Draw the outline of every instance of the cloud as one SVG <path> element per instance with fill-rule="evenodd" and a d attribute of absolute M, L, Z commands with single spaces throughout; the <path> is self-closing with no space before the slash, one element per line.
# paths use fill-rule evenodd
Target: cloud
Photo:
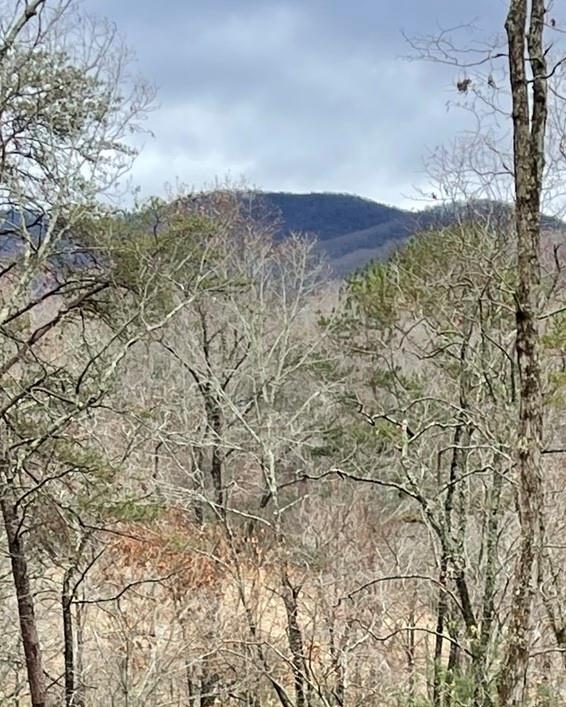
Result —
<path fill-rule="evenodd" d="M 86 7 L 113 19 L 137 54 L 140 71 L 159 86 L 160 106 L 147 121 L 156 138 L 147 142 L 132 174 L 145 193 L 161 193 L 164 183 L 180 181 L 197 187 L 229 172 L 266 189 L 348 191 L 391 203 L 409 203 L 415 187 L 426 183 L 421 164 L 426 150 L 452 137 L 466 125 L 465 116 L 446 110 L 446 102 L 453 94 L 454 69 L 406 61 L 401 55 L 410 52 L 401 33 L 437 33 L 440 19 L 445 27 L 471 19 L 468 3 L 451 0 L 381 0 L 357 0 L 348 4 L 340 0 L 214 0 L 204 2 L 137 0 L 87 0 Z M 501 27 L 505 0 L 479 0 L 474 11 L 487 27 Z"/>

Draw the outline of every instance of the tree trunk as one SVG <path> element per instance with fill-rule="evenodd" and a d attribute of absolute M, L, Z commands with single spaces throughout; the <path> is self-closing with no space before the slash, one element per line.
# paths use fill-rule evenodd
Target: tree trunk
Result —
<path fill-rule="evenodd" d="M 343 660 L 336 638 L 333 618 L 328 625 L 329 643 L 330 652 L 335 680 L 334 686 L 332 692 L 338 707 L 344 707 L 345 703 L 345 672 Z"/>
<path fill-rule="evenodd" d="M 416 637 L 416 633 L 415 629 L 416 623 L 416 616 L 415 612 L 416 596 L 410 612 L 407 630 L 407 642 L 406 651 L 407 661 L 408 683 L 407 696 L 409 705 L 415 703 L 416 687 Z"/>
<path fill-rule="evenodd" d="M 64 648 L 65 692 L 65 703 L 66 707 L 78 707 L 79 703 L 77 696 L 75 680 L 76 673 L 74 643 L 74 632 L 72 610 L 72 601 L 73 597 L 70 589 L 72 578 L 74 574 L 74 567 L 66 570 L 63 581 L 61 600 L 63 626 Z"/>
<path fill-rule="evenodd" d="M 516 349 L 520 383 L 520 397 L 517 446 L 518 502 L 520 529 L 520 542 L 518 559 L 514 571 L 509 633 L 498 684 L 500 707 L 523 704 L 522 687 L 527 675 L 531 621 L 535 583 L 534 575 L 543 540 L 543 491 L 541 461 L 542 435 L 542 397 L 539 361 L 539 335 L 537 321 L 538 312 L 537 299 L 540 281 L 539 243 L 540 235 L 540 207 L 544 159 L 544 146 L 547 111 L 546 65 L 543 47 L 544 0 L 532 0 L 527 29 L 528 0 L 511 0 L 506 25 L 509 53 L 509 67 L 512 96 L 515 197 L 515 222 L 517 242 Z M 527 74 L 526 65 L 529 59 L 533 76 L 532 81 Z M 529 99 L 529 85 L 532 85 L 532 108 Z"/>
<path fill-rule="evenodd" d="M 303 642 L 301 629 L 298 620 L 298 589 L 292 585 L 288 575 L 287 568 L 284 567 L 282 573 L 283 596 L 287 617 L 287 624 L 289 647 L 291 651 L 292 661 L 291 660 L 295 690 L 295 699 L 296 707 L 306 707 L 307 703 L 305 679 L 306 675 Z"/>
<path fill-rule="evenodd" d="M 446 696 L 445 703 L 446 707 L 450 707 L 453 703 L 453 692 L 457 674 L 460 669 L 460 650 L 458 642 L 458 634 L 455 630 L 451 630 L 450 635 L 453 640 L 450 645 L 447 669 L 447 684 L 448 690 Z"/>
<path fill-rule="evenodd" d="M 443 641 L 446 619 L 448 611 L 448 595 L 446 589 L 448 578 L 448 569 L 450 553 L 446 544 L 442 549 L 439 576 L 439 588 L 437 608 L 437 616 L 434 658 L 433 693 L 433 706 L 440 707 L 444 702 L 444 695 L 443 684 L 445 677 L 442 663 Z M 464 430 L 464 421 L 460 420 L 454 431 L 452 444 L 453 448 L 449 474 L 449 486 L 446 493 L 444 505 L 444 523 L 443 530 L 447 537 L 452 533 L 452 513 L 454 502 L 454 495 L 460 471 L 461 443 Z M 460 394 L 460 403 L 462 407 L 463 392 L 462 373 L 461 371 Z M 464 363 L 466 346 L 462 346 L 461 363 Z"/>
<path fill-rule="evenodd" d="M 23 645 L 32 707 L 46 707 L 46 692 L 42 662 L 42 655 L 38 633 L 26 556 L 25 545 L 21 534 L 20 521 L 13 500 L 4 492 L 1 502 L 1 506 L 10 556 L 12 573 L 17 599 L 21 639 Z"/>
<path fill-rule="evenodd" d="M 202 661 L 202 671 L 200 691 L 200 707 L 213 707 L 216 703 L 216 696 L 218 691 L 219 677 L 217 673 L 213 671 L 211 671 L 208 658 L 205 656 Z"/>
<path fill-rule="evenodd" d="M 225 502 L 224 471 L 225 453 L 222 446 L 223 442 L 223 421 L 221 405 L 215 396 L 209 385 L 205 384 L 202 388 L 206 413 L 207 425 L 210 432 L 212 432 L 212 447 L 210 472 L 214 489 L 215 501 L 218 511 L 224 518 L 226 511 Z"/>

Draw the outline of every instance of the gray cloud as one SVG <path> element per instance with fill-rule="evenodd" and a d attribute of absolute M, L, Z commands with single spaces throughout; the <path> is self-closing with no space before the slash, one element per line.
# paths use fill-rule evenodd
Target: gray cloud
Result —
<path fill-rule="evenodd" d="M 501 28 L 506 0 L 475 0 L 473 11 L 468 0 L 214 0 L 203 2 L 180 0 L 86 0 L 86 8 L 113 20 L 137 55 L 140 72 L 158 85 L 160 106 L 147 121 L 156 138 L 147 141 L 132 175 L 145 194 L 163 192 L 163 183 L 177 180 L 197 187 L 230 173 L 234 178 L 244 175 L 250 183 L 268 189 L 349 191 L 390 203 L 407 203 L 415 194 L 414 187 L 425 183 L 421 162 L 427 150 L 455 135 L 465 124 L 465 115 L 445 108 L 453 95 L 454 70 L 401 58 L 410 51 L 401 34 L 435 33 L 439 29 L 475 19 L 492 33 Z"/>

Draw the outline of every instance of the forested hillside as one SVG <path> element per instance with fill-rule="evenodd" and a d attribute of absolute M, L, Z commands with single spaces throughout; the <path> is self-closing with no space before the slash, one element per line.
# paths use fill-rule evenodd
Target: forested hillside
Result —
<path fill-rule="evenodd" d="M 363 265 L 373 258 L 384 256 L 419 228 L 419 215 L 408 212 L 353 195 L 324 193 L 320 194 L 296 194 L 280 192 L 260 192 L 259 197 L 279 220 L 281 235 L 298 232 L 316 237 L 320 244 L 320 249 L 328 258 L 336 275 L 341 276 Z"/>
<path fill-rule="evenodd" d="M 121 181 L 135 157 L 130 140 L 152 103 L 152 89 L 133 80 L 126 49 L 111 25 L 78 15 L 74 2 L 6 0 L 0 24 L 0 405 L 0 706 L 29 707 L 558 707 L 566 704 L 566 246 L 560 220 L 542 215 L 542 205 L 563 205 L 561 179 L 546 180 L 563 156 L 561 138 L 544 168 L 547 110 L 555 117 L 561 63 L 547 66 L 545 2 L 510 0 L 505 58 L 509 61 L 511 114 L 496 114 L 514 138 L 509 154 L 496 155 L 512 199 L 493 198 L 493 172 L 476 169 L 490 198 L 466 200 L 465 169 L 443 176 L 453 187 L 445 206 L 414 215 L 347 195 L 260 194 L 231 187 L 125 200 Z M 324 249 L 343 272 L 391 249 L 337 283 L 330 275 Z M 456 91 L 469 97 L 470 84 L 460 79 Z M 490 73 L 481 85 L 495 91 Z"/>
<path fill-rule="evenodd" d="M 322 243 L 352 232 L 366 229 L 393 221 L 406 216 L 406 212 L 394 207 L 384 205 L 354 195 L 326 193 L 297 194 L 282 192 L 260 192 L 261 198 L 269 204 L 282 218 L 282 228 L 287 232 L 315 233 Z"/>
<path fill-rule="evenodd" d="M 284 236 L 292 232 L 313 235 L 319 242 L 320 251 L 329 259 L 334 275 L 341 277 L 365 265 L 374 259 L 386 258 L 412 235 L 466 220 L 499 223 L 512 218 L 510 207 L 504 203 L 485 200 L 474 200 L 457 204 L 438 205 L 417 211 L 407 211 L 377 203 L 354 195 L 325 193 L 299 194 L 280 192 L 261 192 L 257 194 L 265 210 L 278 224 L 278 236 Z M 546 230 L 559 230 L 565 227 L 558 218 L 544 217 L 543 224 Z"/>

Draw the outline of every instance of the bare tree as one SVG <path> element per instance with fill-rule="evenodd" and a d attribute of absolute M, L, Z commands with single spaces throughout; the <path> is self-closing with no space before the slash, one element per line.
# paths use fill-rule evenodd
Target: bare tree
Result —
<path fill-rule="evenodd" d="M 545 156 L 545 137 L 547 117 L 547 66 L 543 35 L 546 11 L 545 0 L 533 0 L 529 7 L 527 0 L 511 0 L 506 23 L 512 103 L 516 239 L 517 243 L 516 332 L 516 349 L 520 384 L 517 447 L 518 505 L 521 528 L 520 551 L 513 578 L 514 588 L 508 641 L 498 685 L 499 700 L 502 706 L 523 703 L 523 687 L 527 674 L 533 598 L 539 581 L 536 576 L 537 566 L 541 562 L 544 542 L 544 487 L 541 462 L 543 414 L 542 384 L 539 359 L 540 339 L 538 320 L 540 313 L 540 235 L 541 203 Z"/>
<path fill-rule="evenodd" d="M 94 242 L 85 243 L 80 232 L 88 218 L 98 212 L 94 199 L 111 188 L 130 165 L 134 153 L 125 141 L 148 106 L 152 95 L 145 85 L 128 83 L 128 56 L 111 25 L 80 16 L 71 2 L 32 2 L 3 2 L 0 35 L 0 118 L 1 122 L 0 203 L 3 247 L 0 315 L 3 441 L 2 445 L 1 502 L 19 614 L 32 705 L 46 705 L 47 695 L 30 571 L 29 523 L 38 499 L 31 489 L 46 490 L 51 478 L 62 478 L 83 466 L 77 459 L 71 463 L 58 453 L 61 465 L 55 470 L 54 459 L 61 435 L 94 404 L 97 396 L 80 391 L 80 377 L 71 393 L 71 368 L 78 363 L 70 348 L 54 351 L 55 334 L 70 333 L 72 319 L 88 317 L 110 286 L 109 276 L 97 268 Z"/>

